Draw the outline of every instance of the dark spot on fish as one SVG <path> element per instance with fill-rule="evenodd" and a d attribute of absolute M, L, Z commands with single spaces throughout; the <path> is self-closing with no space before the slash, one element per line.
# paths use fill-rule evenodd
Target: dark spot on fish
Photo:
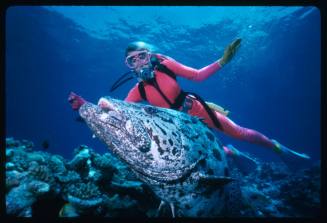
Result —
<path fill-rule="evenodd" d="M 173 147 L 172 153 L 174 156 L 177 152 L 177 148 L 175 147 Z"/>
<path fill-rule="evenodd" d="M 191 139 L 188 132 L 183 130 L 182 129 L 182 134 L 184 134 L 184 135 L 187 139 L 191 140 Z"/>
<path fill-rule="evenodd" d="M 156 135 L 155 135 L 151 138 L 153 138 L 158 147 L 158 150 L 161 156 L 164 152 L 165 151 L 161 148 L 160 143 L 159 137 Z"/>
<path fill-rule="evenodd" d="M 147 118 L 146 122 L 149 123 L 150 122 Z"/>
<path fill-rule="evenodd" d="M 167 141 L 165 140 L 163 140 L 163 144 L 166 145 L 167 143 Z"/>
<path fill-rule="evenodd" d="M 154 107 L 146 106 L 145 108 L 144 106 L 144 111 L 149 114 L 152 115 L 158 113 L 158 109 L 157 109 Z"/>
<path fill-rule="evenodd" d="M 197 123 L 198 119 L 193 117 L 191 117 L 192 123 L 195 124 Z"/>
<path fill-rule="evenodd" d="M 214 141 L 214 137 L 212 133 L 207 131 L 206 130 L 206 134 L 210 141 Z"/>
<path fill-rule="evenodd" d="M 142 153 L 146 153 L 150 151 L 150 147 L 148 146 L 143 146 L 138 148 Z"/>
<path fill-rule="evenodd" d="M 179 190 L 179 197 L 181 197 L 185 195 L 185 192 L 183 190 Z"/>
<path fill-rule="evenodd" d="M 164 152 L 162 148 L 160 147 L 158 147 L 158 152 L 159 150 L 160 155 L 163 155 Z"/>
<path fill-rule="evenodd" d="M 153 134 L 153 129 L 151 128 L 148 129 L 147 127 L 147 131 L 150 137 L 152 138 Z"/>
<path fill-rule="evenodd" d="M 207 172 L 209 175 L 213 175 L 214 173 L 212 169 L 210 167 Z"/>
<path fill-rule="evenodd" d="M 170 117 L 169 119 L 161 118 L 163 121 L 173 124 L 173 121 Z"/>
<path fill-rule="evenodd" d="M 158 146 L 159 148 L 160 146 L 160 141 L 158 136 L 156 135 L 155 135 L 151 138 L 153 138 L 155 142 Z"/>
<path fill-rule="evenodd" d="M 159 125 L 155 123 L 156 126 L 161 130 L 164 135 L 167 135 L 166 131 L 159 126 Z"/>
<path fill-rule="evenodd" d="M 174 132 L 172 132 L 172 135 L 176 137 L 177 137 L 177 134 Z"/>
<path fill-rule="evenodd" d="M 187 145 L 183 145 L 183 149 L 186 149 L 184 150 L 189 151 L 190 149 L 191 148 Z"/>
<path fill-rule="evenodd" d="M 226 166 L 224 169 L 224 176 L 226 177 L 230 176 L 229 171 L 229 170 Z"/>
<path fill-rule="evenodd" d="M 199 155 L 202 155 L 202 151 L 200 149 L 198 152 Z"/>
<path fill-rule="evenodd" d="M 171 146 L 173 146 L 173 141 L 170 139 L 168 140 Z"/>
<path fill-rule="evenodd" d="M 198 134 L 196 135 L 191 138 L 193 141 L 198 139 L 200 135 Z"/>
<path fill-rule="evenodd" d="M 120 119 L 114 116 L 111 116 L 111 119 L 113 119 L 119 122 L 122 121 Z"/>
<path fill-rule="evenodd" d="M 187 120 L 183 120 L 185 124 L 191 124 L 191 121 Z"/>
<path fill-rule="evenodd" d="M 216 159 L 220 161 L 222 160 L 220 152 L 216 149 L 213 149 L 213 154 Z"/>
<path fill-rule="evenodd" d="M 189 210 L 190 208 L 191 210 L 191 206 L 189 204 L 185 204 L 185 206 L 184 207 Z"/>

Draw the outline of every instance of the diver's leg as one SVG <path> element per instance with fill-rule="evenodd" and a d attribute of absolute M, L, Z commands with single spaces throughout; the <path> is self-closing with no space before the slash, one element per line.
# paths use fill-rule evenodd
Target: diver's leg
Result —
<path fill-rule="evenodd" d="M 231 120 L 225 116 L 217 112 L 215 112 L 215 114 L 219 121 L 222 127 L 218 130 L 220 130 L 226 134 L 237 139 L 245 141 L 263 146 L 269 148 L 273 149 L 276 152 L 282 154 L 286 154 L 303 158 L 307 159 L 311 158 L 308 155 L 301 153 L 296 152 L 286 147 L 279 143 L 275 140 L 272 140 L 267 137 L 261 133 L 257 131 L 250 129 L 242 127 L 236 124 Z"/>
<path fill-rule="evenodd" d="M 217 112 L 215 112 L 215 114 L 219 121 L 222 127 L 218 130 L 220 130 L 226 134 L 234 138 L 252 143 L 256 144 L 273 149 L 274 149 L 275 145 L 270 139 L 261 133 L 257 131 L 239 126 L 231 120 L 225 116 Z"/>
<path fill-rule="evenodd" d="M 220 123 L 220 128 L 217 128 L 213 121 L 206 110 L 205 109 L 200 102 L 194 100 L 192 107 L 188 112 L 188 114 L 199 117 L 205 119 L 203 120 L 209 127 L 217 129 L 234 138 L 252 143 L 258 144 L 269 148 L 274 148 L 275 144 L 268 138 L 262 134 L 254 130 L 250 129 L 244 128 L 236 124 L 231 120 L 222 114 L 216 111 L 212 110 L 214 114 L 217 118 L 219 123 Z"/>

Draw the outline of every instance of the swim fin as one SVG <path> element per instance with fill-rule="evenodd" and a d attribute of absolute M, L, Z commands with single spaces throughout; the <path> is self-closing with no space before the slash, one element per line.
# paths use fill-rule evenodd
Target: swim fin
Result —
<path fill-rule="evenodd" d="M 290 170 L 295 171 L 305 168 L 309 163 L 308 161 L 310 161 L 310 156 L 304 153 L 299 153 L 284 146 L 275 140 L 272 140 L 275 145 L 276 145 L 275 152 L 279 153 L 281 159 Z"/>
<path fill-rule="evenodd" d="M 244 174 L 248 174 L 252 172 L 256 169 L 259 164 L 257 160 L 251 157 L 250 156 L 249 154 L 241 152 L 233 146 L 229 144 L 227 146 L 223 146 L 225 152 L 228 156 L 232 158 L 232 161 L 240 171 Z"/>
<path fill-rule="evenodd" d="M 277 140 L 272 140 L 272 141 L 275 145 L 275 150 L 277 153 L 286 154 L 299 157 L 300 158 L 306 159 L 310 159 L 310 155 L 309 157 L 308 155 L 304 153 L 300 153 L 296 152 L 295 151 L 290 149 L 276 141 Z"/>

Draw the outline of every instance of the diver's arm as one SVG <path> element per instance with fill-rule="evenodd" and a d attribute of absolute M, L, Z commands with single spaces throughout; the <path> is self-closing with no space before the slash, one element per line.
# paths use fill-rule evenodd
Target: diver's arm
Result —
<path fill-rule="evenodd" d="M 206 79 L 210 76 L 212 75 L 222 67 L 217 60 L 216 62 L 215 62 L 201 69 L 195 69 L 191 67 L 186 66 L 170 58 L 168 59 L 163 61 L 162 64 L 163 64 L 177 75 L 191 80 L 198 81 L 202 81 Z"/>
<path fill-rule="evenodd" d="M 235 54 L 240 45 L 241 41 L 240 37 L 234 41 L 226 47 L 223 55 L 220 59 L 209 65 L 198 70 L 184 65 L 168 57 L 161 63 L 165 65 L 170 69 L 177 75 L 184 77 L 191 80 L 197 81 L 201 81 L 206 79 L 212 75 L 231 60 Z"/>
<path fill-rule="evenodd" d="M 129 92 L 127 96 L 124 100 L 124 101 L 131 102 L 139 102 L 143 100 L 139 92 L 138 87 L 138 82 Z"/>

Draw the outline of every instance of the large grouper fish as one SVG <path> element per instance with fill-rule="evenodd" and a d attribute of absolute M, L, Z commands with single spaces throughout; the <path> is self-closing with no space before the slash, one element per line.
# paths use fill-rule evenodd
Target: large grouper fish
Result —
<path fill-rule="evenodd" d="M 96 136 L 106 144 L 112 152 L 128 165 L 140 180 L 146 183 L 161 200 L 158 212 L 166 205 L 171 211 L 171 216 L 194 217 L 207 217 L 224 216 L 227 193 L 225 189 L 233 180 L 230 176 L 227 160 L 221 145 L 210 129 L 198 118 L 175 110 L 156 107 L 139 103 L 130 103 L 108 97 L 102 97 L 99 101 L 104 101 L 108 106 L 104 109 L 97 105 L 87 102 L 80 107 L 79 113 Z"/>

